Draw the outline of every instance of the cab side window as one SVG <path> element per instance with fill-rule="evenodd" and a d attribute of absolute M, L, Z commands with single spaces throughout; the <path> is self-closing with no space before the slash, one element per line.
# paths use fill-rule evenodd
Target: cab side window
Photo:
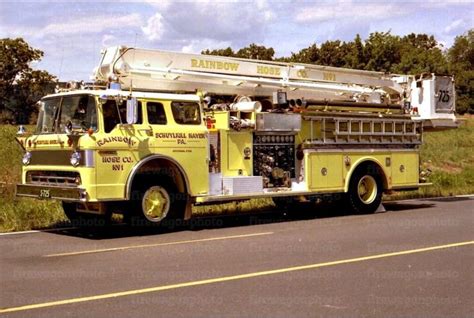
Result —
<path fill-rule="evenodd" d="M 126 121 L 126 103 L 121 102 L 118 106 L 115 100 L 109 100 L 102 105 L 104 121 L 104 131 L 107 133 L 111 132 L 116 126 L 121 123 Z"/>
<path fill-rule="evenodd" d="M 126 100 L 121 102 L 117 106 L 116 100 L 109 100 L 102 105 L 104 121 L 104 131 L 107 133 L 111 132 L 117 125 L 122 123 L 126 124 Z M 141 102 L 138 102 L 138 119 L 137 124 L 141 124 L 142 122 L 141 106 Z"/>
<path fill-rule="evenodd" d="M 201 124 L 200 109 L 199 104 L 194 102 L 172 102 L 171 107 L 174 119 L 178 124 L 197 125 Z"/>
<path fill-rule="evenodd" d="M 166 125 L 167 123 L 166 115 L 164 110 L 164 106 L 160 103 L 152 102 L 148 102 L 147 104 L 148 120 L 149 124 Z"/>

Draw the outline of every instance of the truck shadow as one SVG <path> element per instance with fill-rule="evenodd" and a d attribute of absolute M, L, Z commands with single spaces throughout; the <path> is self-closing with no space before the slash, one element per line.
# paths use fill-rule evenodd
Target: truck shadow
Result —
<path fill-rule="evenodd" d="M 474 198 L 471 196 L 464 196 L 462 197 L 446 197 L 430 198 L 418 199 L 419 201 L 436 202 L 450 202 L 465 201 L 474 200 Z"/>
<path fill-rule="evenodd" d="M 88 227 L 83 228 L 73 227 L 68 227 L 64 228 L 65 223 L 61 223 L 62 228 L 44 230 L 51 234 L 71 236 L 95 240 L 114 239 L 137 236 L 146 236 L 185 231 L 198 231 L 212 229 L 251 226 L 266 224 L 301 221 L 316 219 L 324 219 L 346 217 L 353 215 L 347 209 L 336 204 L 330 204 L 322 203 L 309 206 L 302 205 L 288 210 L 273 208 L 255 213 L 249 213 L 199 216 L 187 221 L 170 221 L 164 222 L 159 226 L 149 226 L 131 225 L 118 223 L 106 226 Z M 431 208 L 435 203 L 408 202 L 384 202 L 386 213 Z"/>

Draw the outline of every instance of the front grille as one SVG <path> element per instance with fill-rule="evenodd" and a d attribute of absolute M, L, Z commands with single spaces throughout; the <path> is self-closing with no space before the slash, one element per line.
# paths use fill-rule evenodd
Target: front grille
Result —
<path fill-rule="evenodd" d="M 32 184 L 40 185 L 57 186 L 62 186 L 75 187 L 81 184 L 80 176 L 78 172 L 54 171 L 28 171 L 26 178 L 27 183 Z"/>
<path fill-rule="evenodd" d="M 71 150 L 31 150 L 31 160 L 30 165 L 54 165 L 69 166 L 71 165 L 70 161 L 71 155 L 74 152 Z M 81 156 L 79 165 L 87 167 L 94 167 L 94 150 L 82 150 L 77 152 L 79 152 Z"/>

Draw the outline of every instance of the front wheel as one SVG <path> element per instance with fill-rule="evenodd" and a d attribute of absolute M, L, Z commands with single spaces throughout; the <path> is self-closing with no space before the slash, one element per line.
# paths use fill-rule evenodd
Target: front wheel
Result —
<path fill-rule="evenodd" d="M 374 213 L 380 205 L 382 201 L 383 188 L 380 173 L 378 168 L 372 165 L 365 165 L 367 166 L 360 167 L 355 171 L 350 180 L 348 196 L 348 203 L 353 212 L 360 214 L 365 214 Z"/>
<path fill-rule="evenodd" d="M 175 187 L 167 183 L 158 183 L 154 184 L 146 184 L 138 187 L 138 192 L 139 196 L 133 202 L 133 214 L 131 222 L 131 225 L 146 226 L 159 225 L 164 219 L 171 220 L 180 217 L 184 210 L 184 204 L 185 200 L 183 200 L 184 195 L 176 191 Z"/>

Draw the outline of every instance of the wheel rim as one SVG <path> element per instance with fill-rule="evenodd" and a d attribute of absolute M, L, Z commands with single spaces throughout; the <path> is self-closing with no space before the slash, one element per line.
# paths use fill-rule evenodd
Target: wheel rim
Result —
<path fill-rule="evenodd" d="M 370 204 L 376 200 L 378 190 L 377 188 L 377 184 L 375 180 L 372 176 L 366 175 L 360 179 L 357 189 L 358 189 L 358 195 L 360 200 L 365 204 Z"/>
<path fill-rule="evenodd" d="M 164 219 L 169 211 L 170 203 L 170 198 L 168 192 L 163 187 L 157 186 L 153 186 L 146 191 L 143 198 L 142 203 L 142 210 L 145 217 L 149 220 L 153 222 L 158 222 Z"/>

